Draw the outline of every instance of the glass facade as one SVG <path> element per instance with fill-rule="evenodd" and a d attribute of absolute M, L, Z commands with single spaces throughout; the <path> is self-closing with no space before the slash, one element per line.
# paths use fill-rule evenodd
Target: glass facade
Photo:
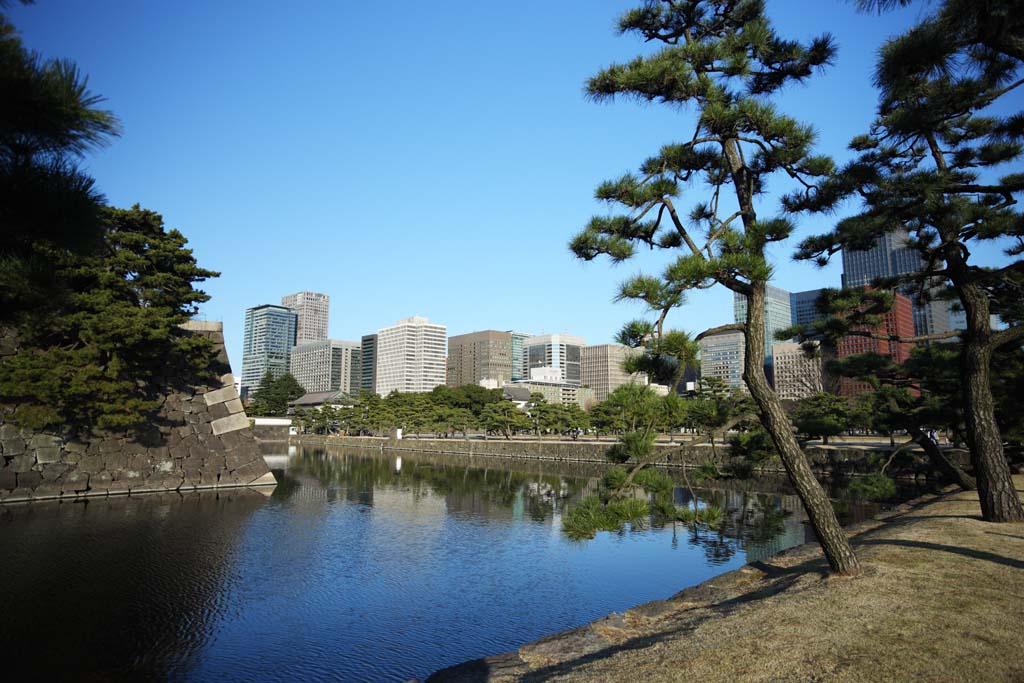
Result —
<path fill-rule="evenodd" d="M 276 379 L 289 371 L 290 353 L 296 339 L 297 317 L 295 312 L 283 306 L 267 304 L 247 309 L 244 328 L 242 369 L 240 394 L 244 398 L 257 388 L 264 375 L 269 371 Z"/>
<path fill-rule="evenodd" d="M 776 340 L 775 333 L 792 326 L 792 318 L 790 292 L 768 285 L 766 290 L 765 315 L 765 362 L 767 366 L 773 363 L 772 347 Z M 746 297 L 737 293 L 734 296 L 734 308 L 735 322 L 742 323 L 746 321 L 747 313 L 747 304 Z"/>

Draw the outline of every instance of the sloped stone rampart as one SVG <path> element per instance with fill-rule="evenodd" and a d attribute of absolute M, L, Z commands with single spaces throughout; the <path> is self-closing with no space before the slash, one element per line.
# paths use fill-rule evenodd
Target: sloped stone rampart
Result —
<path fill-rule="evenodd" d="M 0 503 L 45 499 L 71 499 L 86 496 L 262 485 L 275 483 L 265 463 L 234 385 L 224 344 L 222 323 L 190 322 L 183 327 L 191 333 L 211 338 L 215 354 L 210 373 L 217 378 L 211 384 L 186 375 L 185 370 L 169 368 L 159 393 L 163 402 L 154 424 L 136 433 L 102 433 L 83 439 L 60 434 L 40 432 L 18 426 L 6 420 L 17 406 L 0 406 Z"/>

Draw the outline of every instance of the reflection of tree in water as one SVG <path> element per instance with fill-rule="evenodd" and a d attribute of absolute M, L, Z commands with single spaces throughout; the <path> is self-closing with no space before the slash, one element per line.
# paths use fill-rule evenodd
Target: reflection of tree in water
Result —
<path fill-rule="evenodd" d="M 403 454 L 401 468 L 396 468 L 396 456 L 342 453 L 329 455 L 319 450 L 307 450 L 294 458 L 287 471 L 287 479 L 300 480 L 306 476 L 314 477 L 322 487 L 347 500 L 372 506 L 374 489 L 386 487 L 408 491 L 413 496 L 432 495 L 445 497 L 449 512 L 471 512 L 493 516 L 511 516 L 519 499 L 526 517 L 542 523 L 549 519 L 561 500 L 578 495 L 588 481 L 584 480 L 539 472 L 531 473 L 497 467 L 490 461 L 480 468 L 461 463 L 434 462 Z"/>

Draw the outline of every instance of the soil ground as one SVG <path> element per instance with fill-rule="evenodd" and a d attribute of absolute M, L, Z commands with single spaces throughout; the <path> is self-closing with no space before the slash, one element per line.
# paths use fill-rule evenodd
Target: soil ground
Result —
<path fill-rule="evenodd" d="M 1024 524 L 994 524 L 981 521 L 976 493 L 959 491 L 926 498 L 850 531 L 865 571 L 855 578 L 830 577 L 817 546 L 803 546 L 721 576 L 665 600 L 651 603 L 527 645 L 515 652 L 470 662 L 435 673 L 427 682 L 503 682 L 554 681 L 579 682 L 746 681 L 897 681 L 1024 681 Z M 1014 477 L 1018 490 L 1024 489 L 1024 477 Z"/>

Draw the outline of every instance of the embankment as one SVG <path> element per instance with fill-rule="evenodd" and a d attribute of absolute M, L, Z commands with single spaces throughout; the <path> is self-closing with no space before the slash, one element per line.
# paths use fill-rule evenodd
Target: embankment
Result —
<path fill-rule="evenodd" d="M 580 463 L 608 464 L 606 453 L 611 443 L 586 440 L 568 441 L 513 439 L 405 438 L 400 440 L 380 437 L 312 436 L 304 435 L 290 439 L 293 444 L 363 448 L 392 451 L 408 451 L 479 457 L 493 457 Z M 815 470 L 822 475 L 850 475 L 877 470 L 878 453 L 861 448 L 826 446 L 816 446 L 805 449 Z M 655 463 L 668 467 L 697 467 L 711 462 L 720 468 L 728 466 L 734 459 L 727 445 L 714 448 L 705 444 L 693 446 L 682 443 L 659 442 L 655 447 L 661 455 Z M 892 467 L 888 471 L 896 477 L 924 479 L 937 477 L 928 463 L 916 461 L 908 465 Z M 767 463 L 762 472 L 772 474 L 786 474 L 780 463 Z M 949 451 L 951 457 L 961 465 L 966 465 L 966 455 L 956 451 Z"/>
<path fill-rule="evenodd" d="M 1024 524 L 993 524 L 980 521 L 976 492 L 955 492 L 926 497 L 849 530 L 865 571 L 855 578 L 830 577 L 817 545 L 802 546 L 725 574 L 662 601 L 656 601 L 526 645 L 516 651 L 473 661 L 436 672 L 427 683 L 505 683 L 535 681 L 648 681 L 654 683 L 689 680 L 711 683 L 722 681 L 1024 681 L 1024 629 Z M 1018 489 L 1024 488 L 1024 476 L 1014 478 Z"/>

